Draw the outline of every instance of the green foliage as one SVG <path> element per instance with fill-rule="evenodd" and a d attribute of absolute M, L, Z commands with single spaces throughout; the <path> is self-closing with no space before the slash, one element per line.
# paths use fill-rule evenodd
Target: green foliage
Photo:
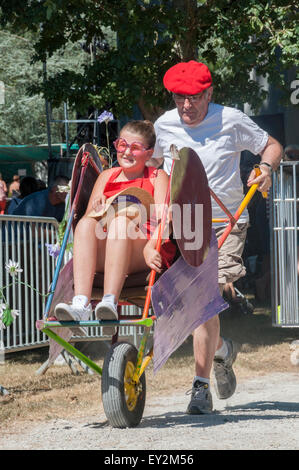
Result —
<path fill-rule="evenodd" d="M 9 327 L 14 321 L 14 318 L 11 312 L 11 308 L 8 306 L 7 305 L 3 311 L 1 319 L 5 327 Z"/>
<path fill-rule="evenodd" d="M 0 144 L 14 144 L 31 143 L 36 141 L 41 144 L 40 139 L 44 142 L 44 132 L 43 125 L 39 125 L 38 121 L 32 119 L 33 116 L 40 116 L 39 110 L 42 100 L 38 98 L 26 96 L 26 84 L 29 83 L 33 76 L 38 77 L 37 72 L 38 66 L 32 67 L 28 65 L 33 49 L 30 45 L 31 41 L 29 35 L 23 37 L 11 34 L 6 30 L 0 32 L 0 53 L 1 57 L 0 68 L 0 79 L 4 83 L 5 97 L 5 103 L 0 106 Z"/>
<path fill-rule="evenodd" d="M 84 39 L 89 45 L 94 38 L 107 39 L 110 45 L 108 50 L 97 50 L 92 61 L 86 61 L 82 68 L 64 68 L 50 72 L 46 85 L 40 80 L 34 79 L 31 93 L 42 93 L 56 105 L 67 99 L 76 109 L 85 110 L 90 106 L 109 108 L 117 115 L 130 113 L 134 104 L 138 103 L 145 117 L 154 118 L 170 104 L 169 96 L 163 87 L 162 78 L 166 70 L 177 61 L 195 59 L 206 62 L 212 70 L 215 88 L 215 100 L 230 105 L 241 107 L 247 101 L 255 110 L 259 108 L 266 94 L 255 81 L 248 79 L 254 67 L 258 75 L 268 76 L 270 82 L 283 90 L 289 100 L 290 87 L 285 78 L 285 71 L 299 65 L 299 33 L 297 0 L 275 0 L 271 2 L 264 0 L 168 0 L 161 2 L 157 0 L 50 0 L 2 0 L 1 22 L 16 31 L 30 31 L 36 35 L 33 58 L 34 62 L 52 58 L 56 51 L 66 51 L 66 45 Z"/>
<path fill-rule="evenodd" d="M 40 62 L 31 63 L 34 52 L 33 46 L 37 36 L 31 32 L 27 32 L 20 35 L 10 32 L 3 28 L 0 32 L 0 80 L 4 83 L 5 99 L 4 104 L 0 104 L 0 145 L 14 145 L 25 144 L 32 145 L 43 144 L 47 142 L 45 102 L 39 90 L 29 96 L 28 91 L 33 82 L 37 83 L 42 80 L 43 67 Z M 79 70 L 78 63 L 85 60 L 86 56 L 79 43 L 66 45 L 65 52 L 57 51 L 49 60 L 47 66 L 49 73 L 59 73 L 63 70 L 74 69 Z M 53 125 L 52 129 L 53 133 L 52 142 L 62 142 L 61 128 Z"/>

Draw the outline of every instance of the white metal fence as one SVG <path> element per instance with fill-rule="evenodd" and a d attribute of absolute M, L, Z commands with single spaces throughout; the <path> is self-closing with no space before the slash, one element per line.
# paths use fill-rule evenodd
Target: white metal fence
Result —
<path fill-rule="evenodd" d="M 12 216 L 5 215 L 0 217 L 0 228 L 2 240 L 0 246 L 0 285 L 6 298 L 0 299 L 0 303 L 7 303 L 12 309 L 19 310 L 20 314 L 10 327 L 0 331 L 0 344 L 4 346 L 5 353 L 39 347 L 48 343 L 48 337 L 35 327 L 36 321 L 43 318 L 47 295 L 54 275 L 56 261 L 54 257 L 50 255 L 46 244 L 56 244 L 58 224 L 55 218 Z M 120 336 L 132 336 L 134 344 L 137 344 L 137 338 L 143 329 L 134 327 L 120 327 Z M 13 278 L 4 267 L 10 260 L 18 262 L 23 271 Z M 108 339 L 102 335 L 100 327 L 90 328 L 85 340 L 98 339 Z M 127 315 L 138 315 L 138 307 L 126 306 L 123 313 Z M 66 253 L 63 262 L 67 262 L 71 254 Z"/>
<path fill-rule="evenodd" d="M 298 241 L 299 229 L 298 224 L 299 220 L 299 162 L 282 162 L 277 173 L 273 175 L 273 183 L 272 196 L 273 200 L 272 213 L 272 228 L 271 232 L 272 236 L 272 296 L 273 322 L 275 326 L 299 327 L 298 277 Z"/>

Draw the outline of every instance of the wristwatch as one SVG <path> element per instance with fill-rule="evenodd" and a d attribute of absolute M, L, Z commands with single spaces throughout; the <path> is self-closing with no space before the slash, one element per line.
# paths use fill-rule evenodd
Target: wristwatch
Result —
<path fill-rule="evenodd" d="M 270 164 L 266 162 L 262 162 L 264 161 L 260 162 L 260 166 L 263 165 L 267 166 L 270 170 L 270 174 L 272 175 L 273 170 L 271 164 Z"/>

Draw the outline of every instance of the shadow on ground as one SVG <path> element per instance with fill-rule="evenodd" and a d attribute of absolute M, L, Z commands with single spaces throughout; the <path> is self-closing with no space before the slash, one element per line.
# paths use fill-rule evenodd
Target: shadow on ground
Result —
<path fill-rule="evenodd" d="M 246 344 L 254 349 L 259 347 L 268 346 L 284 343 L 290 343 L 294 340 L 299 339 L 299 328 L 279 328 L 272 325 L 271 309 L 269 305 L 255 302 L 253 314 L 245 314 L 236 307 L 231 307 L 220 314 L 221 336 L 230 338 L 242 345 Z M 108 340 L 93 341 L 89 340 L 75 343 L 76 347 L 93 360 L 99 360 L 104 358 L 111 344 Z M 17 362 L 26 364 L 46 361 L 48 357 L 48 347 L 43 347 L 35 350 L 11 353 L 6 356 L 7 360 L 12 360 Z M 192 347 L 192 336 L 190 336 L 176 352 L 172 356 L 172 358 L 183 358 L 189 356 L 193 356 Z"/>

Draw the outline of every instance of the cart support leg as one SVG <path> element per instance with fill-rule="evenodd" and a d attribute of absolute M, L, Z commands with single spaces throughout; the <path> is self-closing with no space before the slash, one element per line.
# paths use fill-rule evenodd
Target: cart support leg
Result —
<path fill-rule="evenodd" d="M 76 357 L 90 368 L 99 374 L 102 375 L 102 369 L 90 359 L 84 355 L 84 354 L 69 343 L 67 342 L 58 335 L 48 328 L 46 328 L 41 331 L 54 340 L 59 344 L 64 347 L 65 350 L 67 351 L 75 357 Z"/>
<path fill-rule="evenodd" d="M 135 371 L 132 380 L 137 384 L 142 374 L 141 371 L 143 369 L 142 366 L 144 354 L 145 349 L 147 342 L 151 329 L 149 326 L 144 329 L 144 333 L 140 344 L 138 353 L 137 358 Z"/>

